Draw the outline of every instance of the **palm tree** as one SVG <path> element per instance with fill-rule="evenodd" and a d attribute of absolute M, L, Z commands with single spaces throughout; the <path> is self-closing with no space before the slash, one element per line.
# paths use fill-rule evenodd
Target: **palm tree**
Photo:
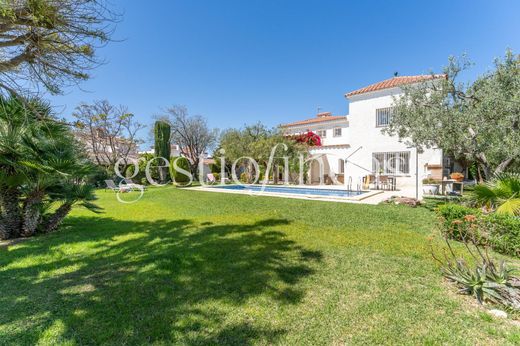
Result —
<path fill-rule="evenodd" d="M 25 122 L 27 110 L 23 103 L 18 99 L 13 97 L 6 99 L 0 96 L 0 208 L 1 212 L 0 225 L 0 238 L 4 239 L 19 236 L 22 222 L 20 201 L 21 195 L 20 186 L 24 184 L 27 180 L 24 166 L 19 164 L 27 157 L 27 142 L 32 139 L 31 134 L 34 130 L 30 121 Z"/>
<path fill-rule="evenodd" d="M 480 206 L 483 206 L 491 210 L 496 210 L 496 213 L 512 215 L 520 215 L 520 174 L 516 173 L 501 173 L 503 174 L 496 175 L 494 179 L 486 183 L 477 185 L 474 190 L 472 197 L 475 202 Z"/>
<path fill-rule="evenodd" d="M 57 192 L 51 194 L 54 200 L 62 204 L 56 209 L 54 213 L 49 216 L 46 221 L 43 228 L 43 232 L 51 232 L 56 230 L 71 210 L 74 205 L 79 205 L 97 213 L 101 209 L 91 201 L 97 200 L 94 193 L 95 189 L 92 185 L 82 184 L 66 184 Z"/>
<path fill-rule="evenodd" d="M 76 197 L 68 197 L 77 186 L 81 186 L 78 190 L 85 191 L 89 188 L 83 183 L 84 179 L 91 171 L 91 165 L 72 135 L 67 125 L 55 119 L 49 106 L 39 100 L 23 101 L 14 97 L 6 98 L 0 97 L 0 238 L 5 239 L 20 236 L 33 236 L 46 217 L 41 213 L 62 194 L 60 198 L 70 207 L 60 209 L 60 218 L 53 229 L 54 231 L 73 205 L 86 198 L 90 200 L 94 196 L 88 196 L 84 193 L 76 193 Z M 53 192 L 53 198 L 48 194 Z"/>

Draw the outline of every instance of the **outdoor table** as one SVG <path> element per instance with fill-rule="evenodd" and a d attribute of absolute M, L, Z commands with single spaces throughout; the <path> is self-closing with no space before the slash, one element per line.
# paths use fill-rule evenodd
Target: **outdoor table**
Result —
<path fill-rule="evenodd" d="M 448 185 L 451 185 L 451 192 L 455 192 L 454 187 L 456 184 L 460 185 L 460 193 L 462 196 L 463 192 L 464 185 L 463 181 L 458 181 L 454 179 L 445 179 L 447 180 L 442 180 L 441 184 L 442 188 L 442 195 L 447 195 L 447 189 L 446 189 Z"/>
<path fill-rule="evenodd" d="M 387 178 L 389 183 L 390 189 L 388 190 L 395 191 L 396 189 L 396 181 L 397 177 L 395 176 L 385 175 Z M 375 187 L 376 189 L 380 189 L 381 186 L 380 181 L 380 176 L 382 175 L 377 175 L 375 178 Z"/>

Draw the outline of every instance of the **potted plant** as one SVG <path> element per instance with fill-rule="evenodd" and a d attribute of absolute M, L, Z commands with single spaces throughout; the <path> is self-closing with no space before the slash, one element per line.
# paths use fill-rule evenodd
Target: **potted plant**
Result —
<path fill-rule="evenodd" d="M 430 178 L 425 178 L 427 179 L 423 179 L 422 184 L 423 182 L 423 193 L 427 194 L 432 195 L 438 194 L 440 185 L 437 180 Z"/>
<path fill-rule="evenodd" d="M 464 179 L 464 174 L 463 174 L 459 172 L 455 172 L 450 174 L 450 178 L 457 181 L 458 182 L 462 182 Z"/>

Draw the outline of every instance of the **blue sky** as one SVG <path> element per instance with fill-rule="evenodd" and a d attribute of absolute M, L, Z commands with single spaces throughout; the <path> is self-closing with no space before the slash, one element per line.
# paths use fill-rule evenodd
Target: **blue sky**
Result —
<path fill-rule="evenodd" d="M 223 129 L 260 121 L 270 126 L 315 116 L 317 107 L 338 114 L 347 114 L 347 103 L 343 95 L 347 92 L 390 77 L 397 71 L 401 75 L 411 75 L 439 71 L 449 56 L 467 53 L 476 65 L 465 77 L 469 79 L 491 68 L 493 59 L 502 55 L 507 47 L 520 52 L 520 1 L 337 1 L 243 0 L 197 1 L 193 0 L 149 1 L 113 1 L 114 6 L 125 14 L 116 28 L 115 38 L 122 41 L 111 43 L 97 53 L 108 62 L 94 71 L 92 79 L 51 99 L 63 116 L 68 117 L 78 103 L 107 98 L 113 104 L 125 104 L 144 124 L 151 124 L 153 116 L 169 105 L 180 104 L 187 106 L 191 113 L 205 116 L 211 126 Z"/>

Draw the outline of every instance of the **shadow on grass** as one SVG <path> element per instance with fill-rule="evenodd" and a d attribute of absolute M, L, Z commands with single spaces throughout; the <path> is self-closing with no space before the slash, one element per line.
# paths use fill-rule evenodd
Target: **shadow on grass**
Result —
<path fill-rule="evenodd" d="M 269 304 L 297 304 L 306 293 L 297 285 L 302 278 L 312 274 L 313 262 L 320 261 L 321 253 L 301 248 L 284 236 L 279 227 L 290 223 L 283 219 L 267 219 L 249 224 L 233 224 L 217 225 L 210 223 L 195 224 L 189 220 L 142 222 L 121 221 L 108 218 L 67 218 L 68 230 L 51 236 L 23 244 L 0 258 L 0 280 L 2 291 L 0 298 L 0 325 L 4 331 L 4 342 L 18 341 L 24 344 L 33 344 L 47 335 L 53 341 L 74 341 L 81 344 L 100 343 L 145 343 L 157 341 L 191 344 L 249 344 L 259 339 L 266 343 L 273 343 L 286 332 L 282 329 L 273 328 L 267 319 L 256 321 L 254 316 L 244 314 L 252 300 L 260 299 L 268 312 Z"/>

